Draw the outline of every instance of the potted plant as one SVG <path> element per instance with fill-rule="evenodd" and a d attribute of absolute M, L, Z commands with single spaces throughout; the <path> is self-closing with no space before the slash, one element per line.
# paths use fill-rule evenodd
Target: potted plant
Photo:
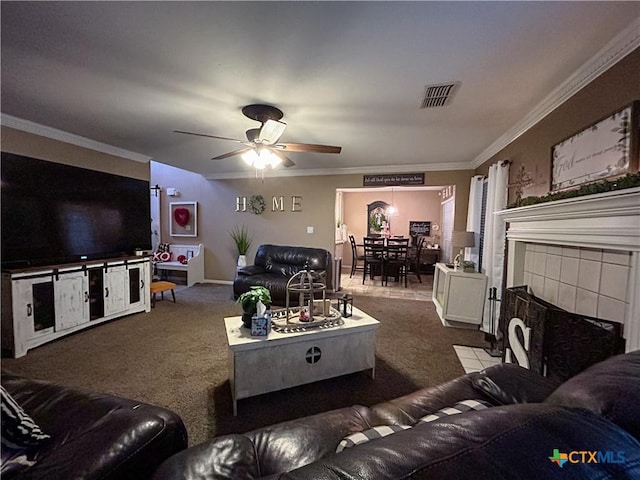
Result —
<path fill-rule="evenodd" d="M 240 226 L 236 225 L 232 231 L 228 233 L 231 236 L 235 243 L 238 254 L 237 266 L 240 268 L 247 265 L 246 255 L 248 250 L 252 243 L 252 240 L 249 236 L 247 228 L 244 225 Z"/>
<path fill-rule="evenodd" d="M 466 272 L 475 272 L 475 263 L 471 261 L 463 261 L 462 263 L 463 271 Z"/>
<path fill-rule="evenodd" d="M 241 304 L 243 311 L 242 320 L 245 327 L 250 328 L 252 316 L 257 313 L 258 302 L 261 302 L 267 308 L 269 308 L 271 304 L 271 300 L 270 291 L 266 288 L 262 286 L 252 286 L 250 290 L 240 295 L 237 300 L 237 303 Z"/>

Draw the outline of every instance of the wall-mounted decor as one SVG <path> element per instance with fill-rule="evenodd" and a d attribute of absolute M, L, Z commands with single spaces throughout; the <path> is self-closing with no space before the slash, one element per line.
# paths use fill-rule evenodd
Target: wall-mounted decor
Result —
<path fill-rule="evenodd" d="M 585 184 L 634 172 L 638 170 L 638 133 L 639 100 L 627 106 L 559 143 L 552 147 L 551 192 L 575 187 Z"/>
<path fill-rule="evenodd" d="M 387 211 L 389 204 L 383 201 L 376 201 L 367 205 L 367 217 L 368 221 L 367 232 L 367 236 L 374 234 L 379 234 L 383 233 L 385 226 L 388 225 Z"/>
<path fill-rule="evenodd" d="M 197 237 L 197 202 L 172 202 L 170 205 L 170 235 L 174 236 Z"/>
<path fill-rule="evenodd" d="M 409 221 L 409 235 L 413 237 L 414 236 L 430 236 L 431 232 L 431 221 Z"/>
<path fill-rule="evenodd" d="M 363 187 L 374 186 L 387 186 L 410 185 L 424 185 L 424 173 L 403 173 L 401 174 L 386 174 L 378 175 L 380 174 L 364 175 L 363 178 Z"/>
<path fill-rule="evenodd" d="M 263 213 L 266 207 L 266 204 L 263 195 L 252 195 L 249 200 L 249 208 L 252 213 L 259 215 Z"/>

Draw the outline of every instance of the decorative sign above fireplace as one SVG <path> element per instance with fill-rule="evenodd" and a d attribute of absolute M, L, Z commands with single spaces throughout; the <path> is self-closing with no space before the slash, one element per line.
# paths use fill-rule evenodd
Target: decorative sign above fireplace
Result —
<path fill-rule="evenodd" d="M 606 118 L 590 126 L 552 147 L 552 169 L 551 192 L 574 187 L 599 180 L 610 178 L 637 171 L 638 167 L 638 119 L 640 102 L 636 101 Z"/>

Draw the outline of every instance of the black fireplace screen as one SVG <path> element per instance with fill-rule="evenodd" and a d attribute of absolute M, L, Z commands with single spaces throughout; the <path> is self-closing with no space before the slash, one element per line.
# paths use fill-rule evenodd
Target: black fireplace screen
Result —
<path fill-rule="evenodd" d="M 503 350 L 503 360 L 520 364 L 554 380 L 563 381 L 575 375 L 593 364 L 624 351 L 624 339 L 622 335 L 622 324 L 568 312 L 543 300 L 528 292 L 528 286 L 520 286 L 506 289 L 503 294 L 499 327 L 502 334 Z"/>

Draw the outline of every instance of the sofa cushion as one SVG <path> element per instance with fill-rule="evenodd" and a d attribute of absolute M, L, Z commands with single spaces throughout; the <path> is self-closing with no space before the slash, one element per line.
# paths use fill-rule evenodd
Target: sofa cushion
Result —
<path fill-rule="evenodd" d="M 345 449 L 387 436 L 412 427 L 408 425 L 383 425 L 371 428 L 362 432 L 357 432 L 346 437 L 340 442 L 335 453 L 339 453 Z M 451 415 L 459 414 L 471 411 L 478 411 L 494 406 L 484 400 L 464 400 L 450 407 L 443 408 L 436 412 L 425 416 L 419 419 L 418 423 L 422 422 L 426 423 L 433 422 Z"/>
<path fill-rule="evenodd" d="M 474 410 L 475 411 L 483 410 L 492 406 L 490 403 L 482 400 L 474 400 L 470 399 L 461 401 L 450 407 L 443 408 L 434 413 L 425 416 L 419 419 L 419 422 L 427 423 L 439 420 L 448 416 L 459 414 Z"/>
<path fill-rule="evenodd" d="M 612 421 L 640 439 L 640 373 L 640 350 L 612 357 L 594 365 L 568 380 L 555 390 L 547 399 L 548 403 L 587 409 Z"/>
<path fill-rule="evenodd" d="M 543 404 L 519 404 L 506 406 L 497 406 L 483 411 L 451 416 L 438 422 L 422 423 L 412 428 L 345 451 L 285 474 L 280 478 L 314 480 L 362 479 L 366 480 L 407 479 L 429 480 L 454 478 L 499 480 L 557 478 L 587 479 L 624 478 L 640 478 L 640 443 L 613 423 L 588 411 Z M 555 450 L 566 453 L 576 450 L 624 452 L 625 463 L 577 463 L 560 467 L 549 459 Z"/>
<path fill-rule="evenodd" d="M 381 438 L 406 429 L 411 428 L 411 426 L 405 425 L 384 425 L 371 428 L 361 432 L 357 432 L 350 435 L 341 440 L 336 449 L 336 453 L 340 453 L 345 449 L 360 445 L 369 441 Z"/>
<path fill-rule="evenodd" d="M 10 395 L 5 388 L 0 386 L 0 402 L 2 415 L 1 430 L 1 438 L 2 450 L 0 472 L 5 475 L 11 472 L 19 471 L 27 468 L 35 463 L 34 454 L 38 446 L 43 442 L 51 438 L 50 435 L 46 434 Z"/>
<path fill-rule="evenodd" d="M 266 264 L 266 271 L 270 273 L 280 275 L 288 278 L 298 273 L 303 269 L 304 265 L 287 264 L 274 262 L 271 262 Z"/>
<path fill-rule="evenodd" d="M 449 407 L 460 401 L 472 398 L 485 401 L 491 404 L 499 404 L 492 401 L 491 397 L 473 387 L 473 381 L 480 373 L 474 372 L 454 379 L 450 381 L 436 386 L 424 388 L 404 396 L 372 406 L 372 410 L 383 420 L 385 424 L 394 425 L 406 424 L 413 425 L 421 418 L 441 409 Z"/>

